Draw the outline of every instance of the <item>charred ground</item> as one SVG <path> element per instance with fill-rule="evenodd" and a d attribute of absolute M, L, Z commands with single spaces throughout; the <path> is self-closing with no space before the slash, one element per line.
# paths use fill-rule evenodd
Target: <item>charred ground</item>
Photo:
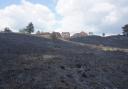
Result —
<path fill-rule="evenodd" d="M 0 33 L 0 89 L 127 89 L 128 87 L 128 45 L 126 42 L 128 42 L 128 39 L 124 38 L 120 39 L 117 39 L 121 41 L 118 43 L 113 43 L 117 45 L 108 45 L 105 43 L 103 43 L 107 45 L 97 45 L 95 42 L 100 41 L 98 40 L 91 44 L 87 41 L 80 43 L 81 42 L 58 40 L 53 40 L 35 36 L 22 34 L 8 33 Z M 121 40 L 125 40 L 125 43 L 124 41 Z"/>

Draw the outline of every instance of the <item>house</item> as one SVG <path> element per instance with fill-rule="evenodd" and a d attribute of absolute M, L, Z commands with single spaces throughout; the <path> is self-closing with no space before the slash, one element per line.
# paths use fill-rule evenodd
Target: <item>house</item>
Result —
<path fill-rule="evenodd" d="M 70 37 L 70 33 L 68 32 L 62 32 L 61 34 L 62 38 L 67 39 L 71 38 Z"/>
<path fill-rule="evenodd" d="M 82 31 L 83 32 L 77 33 L 76 33 L 71 37 L 74 38 L 80 37 L 84 37 L 88 36 L 88 34 Z"/>
<path fill-rule="evenodd" d="M 46 32 L 41 32 L 36 35 L 38 35 L 43 37 L 50 38 L 51 34 L 52 33 Z"/>
<path fill-rule="evenodd" d="M 89 35 L 88 34 L 82 31 L 83 32 L 78 33 L 80 34 L 80 37 L 84 37 Z"/>

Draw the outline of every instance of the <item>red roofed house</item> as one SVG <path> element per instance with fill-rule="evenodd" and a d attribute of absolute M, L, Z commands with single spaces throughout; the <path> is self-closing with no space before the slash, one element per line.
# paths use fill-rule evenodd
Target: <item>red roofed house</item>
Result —
<path fill-rule="evenodd" d="M 74 38 L 80 37 L 84 37 L 88 36 L 88 34 L 82 31 L 83 32 L 77 33 L 76 33 L 71 37 Z"/>

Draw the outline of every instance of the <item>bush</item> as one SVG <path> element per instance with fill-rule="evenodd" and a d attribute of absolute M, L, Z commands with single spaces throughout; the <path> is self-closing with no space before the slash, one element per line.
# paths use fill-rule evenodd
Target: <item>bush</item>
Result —
<path fill-rule="evenodd" d="M 6 27 L 4 30 L 4 32 L 8 33 L 12 32 L 10 28 Z"/>
<path fill-rule="evenodd" d="M 58 32 L 54 32 L 51 34 L 51 38 L 55 40 L 56 39 L 57 39 L 61 38 L 61 34 Z"/>

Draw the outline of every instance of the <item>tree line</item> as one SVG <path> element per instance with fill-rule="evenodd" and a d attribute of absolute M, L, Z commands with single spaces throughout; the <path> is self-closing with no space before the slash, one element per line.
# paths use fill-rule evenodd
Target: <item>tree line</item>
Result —
<path fill-rule="evenodd" d="M 35 29 L 34 30 L 34 26 L 32 22 L 31 22 L 24 28 L 19 30 L 20 33 L 29 34 L 33 33 Z M 3 32 L 7 32 L 8 33 L 12 32 L 12 31 L 9 27 L 5 27 Z"/>
<path fill-rule="evenodd" d="M 34 26 L 32 22 L 30 22 L 26 27 L 18 31 L 21 33 L 30 34 L 34 32 L 35 31 Z M 128 36 L 128 24 L 127 24 L 122 27 L 123 31 L 123 35 Z M 5 26 L 4 32 L 12 32 L 10 28 L 6 27 Z M 104 36 L 105 36 L 105 33 L 101 34 Z"/>

